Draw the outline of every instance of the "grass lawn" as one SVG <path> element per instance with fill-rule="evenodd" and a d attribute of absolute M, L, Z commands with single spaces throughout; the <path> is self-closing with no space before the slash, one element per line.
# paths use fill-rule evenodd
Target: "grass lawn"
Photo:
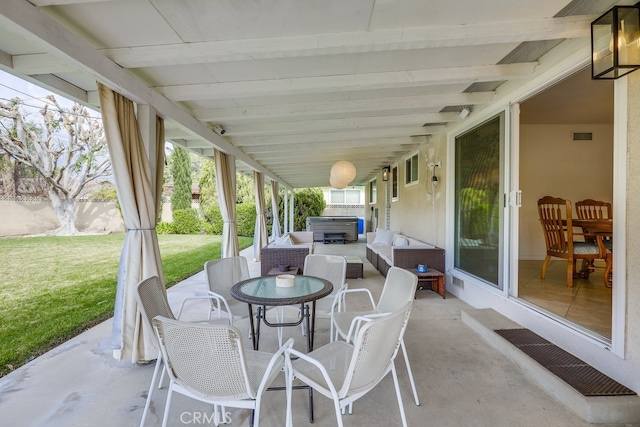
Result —
<path fill-rule="evenodd" d="M 0 239 L 0 318 L 0 377 L 6 374 L 90 327 L 111 317 L 113 313 L 119 259 L 125 234 L 112 234 L 95 236 L 9 238 Z M 204 263 L 209 260 L 219 258 L 221 249 L 220 236 L 202 235 L 158 235 L 165 279 L 168 287 L 202 270 Z M 251 246 L 252 238 L 239 237 L 240 249 Z"/>

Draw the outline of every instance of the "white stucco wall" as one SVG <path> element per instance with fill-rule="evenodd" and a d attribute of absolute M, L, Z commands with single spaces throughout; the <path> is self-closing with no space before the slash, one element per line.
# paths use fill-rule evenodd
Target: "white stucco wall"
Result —
<path fill-rule="evenodd" d="M 522 192 L 522 206 L 519 210 L 519 259 L 544 259 L 546 252 L 543 234 L 538 220 L 537 200 L 545 196 L 560 197 L 574 202 L 588 198 L 613 202 L 613 127 L 609 125 L 577 124 L 565 125 L 520 125 L 520 153 L 519 166 L 520 188 Z M 593 132 L 593 141 L 571 141 L 571 131 Z"/>
<path fill-rule="evenodd" d="M 10 200 L 0 200 L 0 236 L 19 236 L 43 233 L 58 228 L 59 224 L 50 201 L 32 200 L 27 199 L 22 201 Z M 77 201 L 75 208 L 77 228 L 81 231 L 87 231 L 117 233 L 124 232 L 124 223 L 114 201 L 103 202 L 97 201 Z"/>

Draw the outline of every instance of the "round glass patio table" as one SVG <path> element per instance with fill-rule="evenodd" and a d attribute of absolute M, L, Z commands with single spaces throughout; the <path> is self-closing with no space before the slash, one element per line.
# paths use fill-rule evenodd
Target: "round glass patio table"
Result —
<path fill-rule="evenodd" d="M 235 284 L 231 290 L 231 294 L 235 299 L 247 303 L 249 312 L 253 346 L 256 351 L 259 347 L 260 324 L 264 322 L 267 326 L 275 327 L 296 326 L 306 320 L 307 338 L 307 351 L 312 351 L 315 328 L 315 314 L 316 300 L 331 294 L 334 286 L 327 280 L 312 276 L 296 275 L 294 287 L 276 287 L 276 276 L 264 276 L 248 279 Z M 302 315 L 296 322 L 269 322 L 265 315 L 267 306 L 283 306 L 299 304 Z M 257 326 L 254 325 L 253 305 L 258 305 Z M 311 302 L 311 310 L 308 309 Z"/>

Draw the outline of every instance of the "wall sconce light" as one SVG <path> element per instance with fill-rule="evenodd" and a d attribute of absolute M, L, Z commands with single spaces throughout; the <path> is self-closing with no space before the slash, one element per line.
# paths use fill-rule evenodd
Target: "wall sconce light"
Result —
<path fill-rule="evenodd" d="M 640 68 L 640 2 L 634 6 L 615 6 L 591 23 L 592 67 L 592 79 L 616 79 Z"/>
<path fill-rule="evenodd" d="M 382 181 L 389 181 L 390 171 L 390 166 L 384 166 L 382 169 Z"/>

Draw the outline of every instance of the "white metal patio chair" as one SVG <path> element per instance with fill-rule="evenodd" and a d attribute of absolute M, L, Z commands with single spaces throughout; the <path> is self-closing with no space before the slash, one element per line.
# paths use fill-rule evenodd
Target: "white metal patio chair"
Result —
<path fill-rule="evenodd" d="M 240 256 L 217 259 L 209 261 L 204 264 L 205 274 L 209 289 L 209 295 L 215 298 L 211 300 L 211 313 L 218 314 L 218 316 L 225 316 L 234 321 L 244 319 L 249 317 L 247 304 L 236 300 L 231 295 L 231 289 L 236 283 L 250 278 L 247 261 L 245 257 Z"/>
<path fill-rule="evenodd" d="M 328 280 L 333 286 L 333 290 L 331 294 L 316 301 L 315 316 L 316 319 L 320 318 L 331 319 L 331 310 L 336 295 L 341 291 L 348 288 L 346 281 L 346 259 L 342 256 L 318 254 L 310 254 L 305 257 L 303 275 L 318 277 Z M 299 307 L 279 307 L 275 310 L 280 310 L 278 320 L 284 319 L 285 311 L 294 311 L 299 314 L 300 311 Z M 279 327 L 278 334 L 279 343 L 282 343 L 282 331 Z M 304 329 L 304 321 L 301 325 L 303 335 L 307 333 Z M 331 323 L 330 328 L 331 337 L 333 335 L 333 326 Z"/>
<path fill-rule="evenodd" d="M 343 427 L 342 416 L 347 406 L 351 415 L 352 403 L 369 392 L 391 371 L 393 378 L 402 424 L 406 427 L 406 419 L 394 362 L 409 318 L 412 302 L 408 302 L 397 311 L 371 318 L 357 316 L 354 320 L 346 341 L 333 341 L 306 355 L 292 348 L 286 349 L 287 379 L 286 383 L 287 393 L 287 413 L 286 426 L 292 427 L 291 393 L 293 381 L 297 378 L 323 395 L 333 400 L 338 426 Z M 292 361 L 292 357 L 299 358 Z"/>
<path fill-rule="evenodd" d="M 170 381 L 162 427 L 167 425 L 172 396 L 176 392 L 200 401 L 216 405 L 252 409 L 250 425 L 258 427 L 262 395 L 283 369 L 285 360 L 284 351 L 292 347 L 293 339 L 289 340 L 274 353 L 270 353 L 245 349 L 240 331 L 232 325 L 207 325 L 189 322 L 182 322 L 159 316 L 152 320 L 168 370 Z"/>
<path fill-rule="evenodd" d="M 388 272 L 380 298 L 376 304 L 370 291 L 364 288 L 347 289 L 341 292 L 336 298 L 331 315 L 331 320 L 336 333 L 329 338 L 334 341 L 339 336 L 345 338 L 348 336 L 349 329 L 354 318 L 358 316 L 374 315 L 396 311 L 408 302 L 414 300 L 417 286 L 417 276 L 408 270 L 396 267 L 391 267 Z M 345 300 L 347 295 L 361 292 L 366 293 L 369 298 L 372 309 L 368 311 L 357 312 L 347 311 L 343 308 L 340 312 L 339 301 Z M 401 340 L 401 346 L 414 397 L 415 403 L 419 407 L 420 403 L 404 340 Z"/>
<path fill-rule="evenodd" d="M 168 302 L 166 292 L 166 288 L 158 276 L 153 276 L 139 282 L 136 287 L 136 298 L 146 332 L 152 336 L 154 344 L 158 350 L 158 354 L 141 421 L 140 426 L 144 426 L 149 409 L 158 374 L 163 366 L 162 354 L 160 351 L 160 346 L 152 325 L 152 319 L 156 316 L 161 316 L 171 319 L 176 319 Z M 204 298 L 208 299 L 211 297 L 206 296 L 202 297 L 191 297 L 184 299 L 177 317 L 180 318 L 185 302 L 191 299 L 200 299 Z M 208 322 L 229 324 L 229 320 L 225 318 L 221 319 L 208 320 Z M 161 388 L 165 370 L 163 370 L 160 378 L 157 383 L 157 387 Z"/>

